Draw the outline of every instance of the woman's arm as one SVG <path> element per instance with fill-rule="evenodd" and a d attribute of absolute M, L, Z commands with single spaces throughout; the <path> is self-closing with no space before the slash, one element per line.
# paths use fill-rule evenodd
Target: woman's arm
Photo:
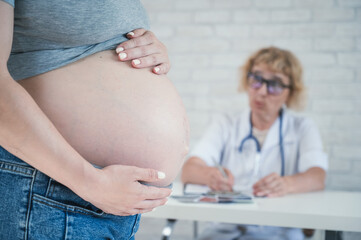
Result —
<path fill-rule="evenodd" d="M 148 211 L 157 206 L 164 204 L 170 193 L 170 189 L 163 189 L 141 185 L 138 180 L 152 182 L 164 177 L 164 173 L 159 174 L 156 170 L 139 168 L 130 166 L 113 165 L 102 169 L 96 169 L 76 152 L 65 140 L 27 92 L 16 82 L 11 77 L 7 68 L 7 61 L 9 57 L 12 42 L 14 10 L 9 4 L 0 1 L 0 78 L 0 145 L 29 164 L 70 188 L 80 196 L 106 212 L 118 215 L 129 215 Z"/>
<path fill-rule="evenodd" d="M 263 178 L 256 183 L 253 187 L 253 191 L 255 196 L 262 196 L 275 197 L 282 196 L 287 194 L 307 192 L 321 190 L 325 189 L 325 182 L 326 172 L 322 168 L 316 167 L 312 167 L 304 172 L 288 176 L 282 177 L 278 173 L 273 173 Z"/>
<path fill-rule="evenodd" d="M 183 166 L 181 175 L 181 179 L 183 183 L 190 183 L 194 184 L 207 185 L 207 180 L 205 176 L 210 167 L 201 159 L 196 157 L 192 157 L 187 160 Z"/>
<path fill-rule="evenodd" d="M 315 191 L 322 190 L 325 188 L 325 184 L 326 172 L 321 168 L 317 167 L 313 167 L 304 172 L 289 176 L 286 176 L 288 183 L 289 187 L 288 188 L 288 193 L 297 193 Z"/>
<path fill-rule="evenodd" d="M 234 178 L 232 174 L 228 169 L 224 168 L 228 178 L 224 178 L 218 168 L 209 166 L 201 159 L 197 157 L 190 157 L 186 162 L 183 167 L 181 178 L 183 183 L 189 183 L 202 185 L 206 185 L 213 190 L 226 191 L 231 191 L 234 183 Z"/>

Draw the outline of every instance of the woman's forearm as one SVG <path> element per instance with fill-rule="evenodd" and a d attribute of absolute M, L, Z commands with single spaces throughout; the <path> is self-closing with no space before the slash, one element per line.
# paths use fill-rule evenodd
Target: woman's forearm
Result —
<path fill-rule="evenodd" d="M 3 72 L 0 78 L 0 144 L 7 150 L 41 171 L 74 190 L 74 183 L 81 183 L 85 181 L 83 178 L 88 170 L 90 172 L 93 167 L 78 154 L 65 140 L 27 92 L 8 75 Z"/>
<path fill-rule="evenodd" d="M 325 182 L 326 172 L 322 169 L 318 167 L 313 167 L 302 173 L 297 174 L 290 176 L 286 176 L 285 179 L 287 183 L 288 187 L 288 193 L 298 193 L 322 190 L 325 188 Z"/>
<path fill-rule="evenodd" d="M 0 39 L 0 141 L 0 145 L 13 154 L 21 158 L 28 163 L 62 183 L 72 188 L 74 182 L 82 183 L 82 174 L 92 170 L 91 165 L 86 161 L 68 144 L 41 110 L 30 95 L 16 82 L 12 78 L 7 68 L 7 62 L 10 54 L 14 24 L 14 9 L 8 3 L 0 2 L 0 32 L 2 33 Z"/>

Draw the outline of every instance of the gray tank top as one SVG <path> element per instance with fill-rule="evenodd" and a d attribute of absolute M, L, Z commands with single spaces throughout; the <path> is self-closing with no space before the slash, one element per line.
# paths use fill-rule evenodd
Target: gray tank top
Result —
<path fill-rule="evenodd" d="M 15 7 L 14 12 L 14 29 L 12 49 L 8 64 L 8 68 L 10 73 L 15 80 L 19 80 L 46 72 L 60 67 L 76 61 L 97 52 L 110 49 L 114 49 L 120 43 L 126 40 L 125 34 L 135 29 L 140 28 L 149 29 L 148 18 L 144 9 L 139 0 L 105 0 L 101 1 L 91 0 L 72 1 L 68 0 L 57 1 L 41 0 L 0 0 L 6 2 Z"/>

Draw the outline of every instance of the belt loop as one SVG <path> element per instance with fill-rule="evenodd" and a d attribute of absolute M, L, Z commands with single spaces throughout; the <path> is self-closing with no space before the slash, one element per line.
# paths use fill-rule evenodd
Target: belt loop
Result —
<path fill-rule="evenodd" d="M 38 170 L 36 168 L 35 171 L 35 177 L 34 181 L 33 188 L 32 192 L 39 195 L 46 197 L 48 190 L 50 184 L 51 178 L 46 175 Z"/>

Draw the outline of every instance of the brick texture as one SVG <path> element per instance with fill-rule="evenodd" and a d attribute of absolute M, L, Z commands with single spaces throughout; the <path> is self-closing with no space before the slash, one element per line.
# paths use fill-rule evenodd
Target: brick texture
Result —
<path fill-rule="evenodd" d="M 308 105 L 302 114 L 312 117 L 319 127 L 330 162 L 330 168 L 327 180 L 327 189 L 361 191 L 361 132 L 360 128 L 361 118 L 361 0 L 278 0 L 274 1 L 262 0 L 175 0 L 171 1 L 159 0 L 143 0 L 151 21 L 151 29 L 167 45 L 173 68 L 169 74 L 184 101 L 191 124 L 191 148 L 202 135 L 211 116 L 219 111 L 238 111 L 248 105 L 247 96 L 237 93 L 238 69 L 252 52 L 261 47 L 273 45 L 293 51 L 300 59 L 304 67 L 304 76 L 308 91 Z"/>

